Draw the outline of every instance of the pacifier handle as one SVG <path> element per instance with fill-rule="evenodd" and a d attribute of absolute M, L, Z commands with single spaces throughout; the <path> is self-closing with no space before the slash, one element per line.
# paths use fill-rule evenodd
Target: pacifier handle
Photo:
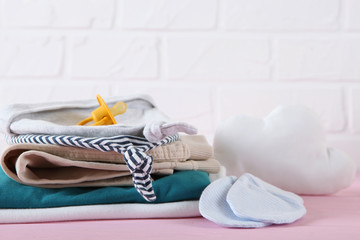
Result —
<path fill-rule="evenodd" d="M 117 102 L 110 110 L 109 108 L 105 102 L 99 94 L 97 94 L 97 99 L 99 103 L 100 107 L 91 112 L 91 117 L 89 117 L 83 120 L 76 125 L 84 125 L 92 121 L 95 123 L 90 125 L 91 126 L 108 125 L 117 124 L 115 119 L 114 116 L 125 113 L 127 109 L 127 107 L 126 103 L 122 102 Z"/>

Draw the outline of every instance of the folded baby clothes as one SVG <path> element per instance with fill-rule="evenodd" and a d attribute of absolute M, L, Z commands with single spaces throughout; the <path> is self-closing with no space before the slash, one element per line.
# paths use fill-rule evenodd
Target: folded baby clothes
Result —
<path fill-rule="evenodd" d="M 180 135 L 178 140 L 170 143 L 158 146 L 147 151 L 153 158 L 153 161 L 157 163 L 174 161 L 175 162 L 182 162 L 190 159 L 197 160 L 204 160 L 213 158 L 213 149 L 204 136 L 200 135 L 194 135 L 190 136 L 186 135 Z M 113 151 L 104 152 L 92 149 L 48 144 L 40 144 L 42 143 L 39 139 L 37 143 L 17 143 L 15 144 L 10 142 L 12 151 L 20 152 L 23 150 L 36 150 L 45 152 L 65 158 L 73 160 L 94 161 L 103 161 L 109 163 L 126 163 L 123 155 Z"/>
<path fill-rule="evenodd" d="M 84 220 L 118 219 L 155 218 L 171 218 L 194 217 L 201 216 L 199 210 L 199 200 L 184 200 L 186 201 L 181 201 L 158 203 L 131 203 L 82 205 L 59 207 L 42 207 L 38 208 L 34 207 L 30 208 L 2 208 L 0 204 L 0 223 L 23 223 L 46 222 L 61 221 Z M 211 181 L 216 181 L 216 180 L 226 176 L 225 169 L 222 165 L 220 173 L 214 174 L 210 174 L 209 177 Z M 9 182 L 3 182 L 2 174 L 0 169 L 0 188 L 7 185 Z M 42 196 L 38 197 L 39 200 L 45 199 L 46 193 Z M 16 184 L 10 187 L 22 186 L 20 184 Z M 7 201 L 11 201 L 10 196 L 9 196 Z M 0 203 L 5 201 L 0 201 Z"/>
<path fill-rule="evenodd" d="M 42 188 L 24 185 L 12 180 L 5 175 L 3 171 L 0 171 L 0 209 L 17 209 L 42 208 L 91 205 L 104 204 L 135 203 L 143 203 L 152 204 L 192 200 L 198 200 L 203 190 L 210 182 L 208 174 L 201 171 L 180 171 L 168 176 L 158 179 L 153 182 L 153 187 L 157 197 L 156 201 L 149 203 L 138 194 L 135 187 L 83 187 L 61 188 L 52 189 L 48 188 Z"/>
<path fill-rule="evenodd" d="M 152 156 L 146 153 L 148 151 L 158 146 L 174 142 L 180 138 L 177 134 L 172 136 L 168 136 L 156 143 L 152 143 L 143 138 L 139 137 L 122 135 L 121 136 L 94 138 L 87 138 L 75 136 L 49 135 L 23 135 L 7 137 L 8 142 L 15 144 L 24 143 L 28 143 L 45 144 L 65 146 L 72 146 L 82 148 L 98 150 L 104 152 L 109 151 L 113 151 L 124 155 L 124 159 L 132 175 L 132 178 L 134 185 L 139 193 L 148 201 L 155 201 L 156 197 L 153 190 L 150 174 L 152 169 Z"/>
<path fill-rule="evenodd" d="M 189 134 L 194 134 L 198 131 L 194 127 L 186 123 L 178 122 L 170 122 L 168 118 L 157 108 L 150 97 L 146 95 L 136 95 L 125 97 L 113 97 L 105 99 L 110 106 L 120 101 L 127 103 L 127 109 L 125 113 L 114 117 L 117 123 L 116 125 L 97 126 L 79 126 L 75 124 L 88 117 L 91 112 L 99 106 L 96 100 L 42 103 L 38 104 L 13 104 L 0 109 L 0 131 L 8 135 L 24 135 L 28 134 L 51 135 L 62 135 L 88 137 L 107 137 L 121 135 L 128 135 L 144 137 L 151 142 L 158 142 L 167 136 L 182 132 Z"/>
<path fill-rule="evenodd" d="M 55 188 L 64 187 L 87 186 L 127 186 L 132 185 L 131 178 L 131 174 L 127 167 L 123 156 L 115 152 L 102 152 L 91 149 L 85 149 L 73 147 L 63 147 L 55 145 L 27 144 L 16 144 L 6 149 L 2 155 L 1 161 L 1 165 L 6 174 L 12 179 L 21 183 L 33 186 Z M 182 136 L 180 140 L 172 143 L 160 146 L 149 151 L 153 157 L 153 161 L 151 175 L 166 175 L 171 174 L 176 170 L 195 170 L 204 171 L 210 173 L 218 173 L 220 169 L 220 163 L 213 158 L 213 152 L 211 147 L 203 136 Z"/>
<path fill-rule="evenodd" d="M 158 110 L 150 97 L 141 95 L 127 97 L 114 97 L 106 99 L 108 104 L 112 105 L 121 101 L 126 103 L 127 109 L 125 113 L 115 116 L 116 124 L 101 126 L 80 126 L 75 124 L 87 117 L 98 105 L 96 101 L 82 101 L 36 104 L 16 104 L 0 109 L 0 131 L 5 133 L 8 143 L 16 145 L 7 149 L 2 156 L 1 165 L 5 172 L 14 180 L 31 187 L 58 188 L 65 191 L 69 187 L 103 187 L 105 196 L 111 193 L 110 186 L 132 186 L 142 196 L 144 201 L 155 202 L 163 202 L 158 199 L 152 180 L 156 182 L 167 179 L 169 174 L 178 175 L 177 171 L 198 170 L 205 174 L 219 172 L 220 164 L 214 159 L 211 146 L 202 144 L 198 136 L 188 140 L 192 144 L 185 144 L 186 141 L 179 140 L 179 132 L 194 134 L 198 131 L 189 124 L 178 122 L 170 122 L 168 118 Z M 128 203 L 140 202 L 131 198 Z M 153 162 L 153 153 L 156 158 L 158 162 Z M 174 189 L 179 186 L 171 185 Z M 167 198 L 164 202 L 170 202 Z M 183 201 L 177 199 L 173 201 Z"/>

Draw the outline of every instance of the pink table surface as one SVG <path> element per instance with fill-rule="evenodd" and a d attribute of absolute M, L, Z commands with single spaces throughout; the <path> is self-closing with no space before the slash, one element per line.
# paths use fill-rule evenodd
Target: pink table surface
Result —
<path fill-rule="evenodd" d="M 360 176 L 358 176 L 355 182 L 351 187 L 331 196 L 304 196 L 305 205 L 307 209 L 307 214 L 301 219 L 293 224 L 272 226 L 258 229 L 236 229 L 224 228 L 203 218 L 163 219 L 116 220 L 59 222 L 47 223 L 25 224 L 4 224 L 0 225 L 0 240 L 21 239 L 41 239 L 52 240 L 59 239 L 63 240 L 74 239 L 81 240 L 98 239 L 102 240 L 109 239 L 205 239 L 215 239 L 219 240 L 228 239 L 242 239 L 246 240 L 261 239 L 324 239 L 328 240 L 335 239 L 360 239 Z"/>

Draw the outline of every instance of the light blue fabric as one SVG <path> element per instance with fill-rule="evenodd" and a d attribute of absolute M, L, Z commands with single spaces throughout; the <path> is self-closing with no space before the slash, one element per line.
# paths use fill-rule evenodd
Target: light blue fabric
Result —
<path fill-rule="evenodd" d="M 227 195 L 226 200 L 236 216 L 266 223 L 278 224 L 291 223 L 302 217 L 306 212 L 304 207 L 302 198 L 293 193 L 285 191 L 265 182 L 258 178 L 250 174 L 246 173 L 239 178 L 232 186 Z"/>
<path fill-rule="evenodd" d="M 227 194 L 233 185 L 237 178 L 233 176 L 231 177 L 225 177 L 217 180 L 210 184 L 203 192 L 200 198 L 199 205 L 199 210 L 202 216 L 209 220 L 226 227 L 233 227 L 254 228 L 263 227 L 269 225 L 269 224 L 264 223 L 236 216 L 233 211 L 230 207 L 226 200 Z"/>
<path fill-rule="evenodd" d="M 226 227 L 255 228 L 267 226 L 273 224 L 282 224 L 294 222 L 303 216 L 306 212 L 302 198 L 293 193 L 284 191 L 250 174 L 246 173 L 239 178 L 233 176 L 220 179 L 212 183 L 205 189 L 200 198 L 199 206 L 202 216 L 218 224 Z"/>

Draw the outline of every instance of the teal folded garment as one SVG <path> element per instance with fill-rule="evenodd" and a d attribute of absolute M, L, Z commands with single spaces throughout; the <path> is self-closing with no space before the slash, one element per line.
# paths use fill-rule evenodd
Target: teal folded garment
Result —
<path fill-rule="evenodd" d="M 6 175 L 1 169 L 0 174 L 0 209 L 19 208 L 42 208 L 85 205 L 104 204 L 129 203 L 145 203 L 149 204 L 191 200 L 199 199 L 202 192 L 206 186 L 210 184 L 208 173 L 200 171 L 180 171 L 168 176 L 159 179 L 153 182 L 154 191 L 157 197 L 157 201 L 149 203 L 139 195 L 134 187 L 80 187 L 53 189 L 41 188 L 24 185 L 14 181 L 6 176 Z"/>

